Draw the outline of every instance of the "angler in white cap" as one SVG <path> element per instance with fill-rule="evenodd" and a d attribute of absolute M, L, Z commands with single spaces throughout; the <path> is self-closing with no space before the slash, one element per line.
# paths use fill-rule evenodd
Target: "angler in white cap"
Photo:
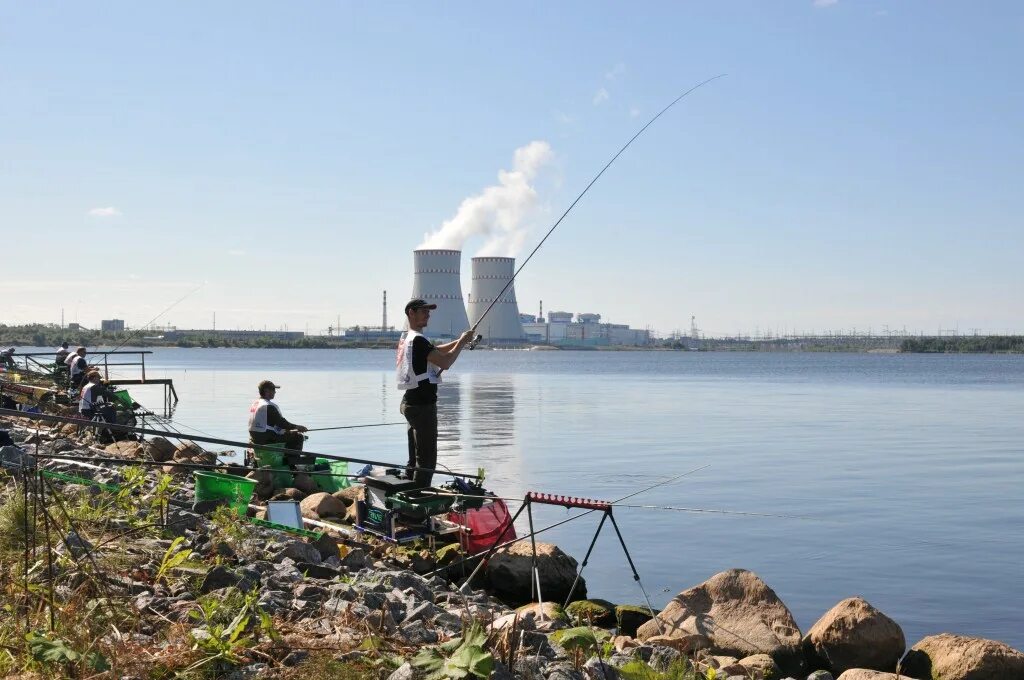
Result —
<path fill-rule="evenodd" d="M 405 307 L 409 328 L 399 342 L 396 361 L 396 373 L 398 388 L 404 391 L 400 409 L 407 422 L 408 458 L 406 477 L 417 480 L 418 486 L 429 487 L 431 480 L 437 457 L 437 386 L 441 381 L 440 372 L 452 366 L 462 350 L 475 336 L 472 330 L 465 331 L 457 340 L 435 346 L 420 332 L 429 324 L 430 311 L 438 307 L 421 299 L 412 299 Z M 428 469 L 414 472 L 415 467 Z"/>

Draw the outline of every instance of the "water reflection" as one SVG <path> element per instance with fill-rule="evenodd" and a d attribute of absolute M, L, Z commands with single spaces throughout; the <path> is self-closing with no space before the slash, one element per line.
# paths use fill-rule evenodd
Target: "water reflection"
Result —
<path fill-rule="evenodd" d="M 487 469 L 488 487 L 501 487 L 504 494 L 521 491 L 522 477 L 522 458 L 516 438 L 516 422 L 515 377 L 511 375 L 478 373 L 462 376 L 466 383 L 468 431 L 465 437 L 466 458 L 470 464 Z"/>

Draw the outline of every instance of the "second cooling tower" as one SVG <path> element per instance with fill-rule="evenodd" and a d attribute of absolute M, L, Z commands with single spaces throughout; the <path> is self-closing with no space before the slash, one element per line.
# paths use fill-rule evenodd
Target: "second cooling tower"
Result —
<path fill-rule="evenodd" d="M 468 307 L 471 323 L 475 324 L 514 275 L 515 258 L 499 257 L 474 257 L 472 261 L 472 274 L 471 293 Z M 501 341 L 522 340 L 525 336 L 519 317 L 519 313 L 513 286 L 509 286 L 476 328 L 485 339 Z"/>
<path fill-rule="evenodd" d="M 442 336 L 455 338 L 470 327 L 461 290 L 460 269 L 461 250 L 451 250 L 431 249 L 414 251 L 414 276 L 412 298 L 421 298 L 438 306 L 432 313 L 425 334 L 432 338 Z"/>

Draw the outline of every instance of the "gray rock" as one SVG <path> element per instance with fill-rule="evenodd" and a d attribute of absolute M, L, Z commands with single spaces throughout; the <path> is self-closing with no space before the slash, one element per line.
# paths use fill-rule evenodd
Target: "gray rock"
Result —
<path fill-rule="evenodd" d="M 402 625 L 400 629 L 401 633 L 410 644 L 419 645 L 432 644 L 438 642 L 439 636 L 435 631 L 427 629 L 422 620 L 418 620 Z"/>
<path fill-rule="evenodd" d="M 580 672 L 575 670 L 571 664 L 567 663 L 551 664 L 547 670 L 547 680 L 585 680 L 584 675 Z"/>
<path fill-rule="evenodd" d="M 665 646 L 656 646 L 651 649 L 647 662 L 650 666 L 656 670 L 663 672 L 667 671 L 670 665 L 683 656 L 681 652 L 673 648 Z"/>
<path fill-rule="evenodd" d="M 223 588 L 238 585 L 242 580 L 242 576 L 223 566 L 216 566 L 208 571 L 199 589 L 201 594 L 205 594 Z"/>
<path fill-rule="evenodd" d="M 809 676 L 808 674 L 807 680 L 835 680 L 830 672 L 823 670 L 813 671 Z"/>
<path fill-rule="evenodd" d="M 306 660 L 309 656 L 309 652 L 305 650 L 294 650 L 288 654 L 282 662 L 283 666 L 290 667 L 296 666 Z"/>
<path fill-rule="evenodd" d="M 492 672 L 488 679 L 489 680 L 516 680 L 515 676 L 512 673 L 501 661 L 495 661 Z"/>
<path fill-rule="evenodd" d="M 595 657 L 593 657 L 586 662 L 583 667 L 584 676 L 590 680 L 619 680 L 621 676 L 616 668 L 609 664 Z"/>
<path fill-rule="evenodd" d="M 61 543 L 57 546 L 56 551 L 59 554 L 63 554 L 70 553 L 72 557 L 77 558 L 84 556 L 87 553 L 91 553 L 93 549 L 92 543 L 78 535 L 76 532 L 72 531 L 68 535 L 64 537 Z"/>
<path fill-rule="evenodd" d="M 420 600 L 434 601 L 434 595 L 433 589 L 427 581 L 421 576 L 407 572 L 391 572 L 384 575 L 384 583 L 392 587 L 402 591 L 412 589 Z"/>
<path fill-rule="evenodd" d="M 322 587 L 311 583 L 301 583 L 293 589 L 293 593 L 296 598 L 318 602 L 322 601 L 327 598 L 328 591 Z"/>
<path fill-rule="evenodd" d="M 365 551 L 360 548 L 352 549 L 341 561 L 341 565 L 350 571 L 357 571 L 371 566 L 371 562 Z"/>
<path fill-rule="evenodd" d="M 330 580 L 338 578 L 343 572 L 326 563 L 320 564 L 314 564 L 307 562 L 296 563 L 297 570 L 310 578 Z"/>
<path fill-rule="evenodd" d="M 531 657 L 525 657 L 519 659 L 514 665 L 514 669 L 515 675 L 523 680 L 544 680 L 543 667 L 542 663 L 538 659 Z"/>
<path fill-rule="evenodd" d="M 429 620 L 433 618 L 439 610 L 432 602 L 424 601 L 408 609 L 404 619 L 405 623 L 421 620 Z"/>
<path fill-rule="evenodd" d="M 289 558 L 296 562 L 305 562 L 318 565 L 321 561 L 320 551 L 314 546 L 301 541 L 293 541 L 286 544 L 283 549 L 274 556 L 274 562 L 281 562 L 284 558 Z"/>
<path fill-rule="evenodd" d="M 396 670 L 388 676 L 387 680 L 414 680 L 415 676 L 413 668 L 409 662 L 406 662 Z"/>

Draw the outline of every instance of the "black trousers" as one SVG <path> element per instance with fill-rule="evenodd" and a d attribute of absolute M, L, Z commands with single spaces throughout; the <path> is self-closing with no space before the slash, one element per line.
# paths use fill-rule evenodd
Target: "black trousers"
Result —
<path fill-rule="evenodd" d="M 438 424 L 436 403 L 419 405 L 402 402 L 400 410 L 407 422 L 408 458 L 406 476 L 416 481 L 420 487 L 430 487 L 433 472 L 421 470 L 414 473 L 412 468 L 416 467 L 432 469 L 436 468 Z"/>

